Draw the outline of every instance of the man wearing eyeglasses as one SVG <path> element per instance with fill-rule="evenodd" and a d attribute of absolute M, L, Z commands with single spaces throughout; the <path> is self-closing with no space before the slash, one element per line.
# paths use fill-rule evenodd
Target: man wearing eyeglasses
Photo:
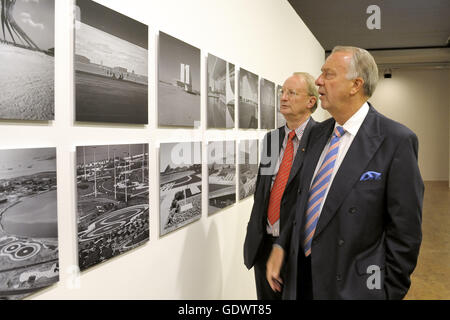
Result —
<path fill-rule="evenodd" d="M 278 93 L 280 101 L 280 110 L 286 121 L 285 125 L 266 134 L 263 141 L 263 147 L 254 196 L 254 203 L 247 229 L 247 233 L 244 245 L 244 262 L 248 269 L 254 266 L 257 296 L 258 300 L 281 300 L 281 294 L 272 290 L 266 279 L 266 264 L 273 245 L 282 230 L 286 227 L 290 210 L 295 204 L 299 182 L 298 175 L 302 165 L 310 130 L 316 124 L 311 115 L 317 107 L 318 93 L 313 77 L 307 73 L 299 72 L 294 74 L 285 81 L 283 86 Z"/>

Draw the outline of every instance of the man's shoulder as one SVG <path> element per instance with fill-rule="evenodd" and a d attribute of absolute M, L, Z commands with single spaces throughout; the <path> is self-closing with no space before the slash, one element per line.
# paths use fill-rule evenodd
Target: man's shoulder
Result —
<path fill-rule="evenodd" d="M 377 116 L 379 120 L 380 128 L 381 133 L 388 138 L 399 139 L 410 137 L 416 137 L 416 134 L 409 128 L 405 125 L 386 116 L 382 114 L 375 111 Z"/>

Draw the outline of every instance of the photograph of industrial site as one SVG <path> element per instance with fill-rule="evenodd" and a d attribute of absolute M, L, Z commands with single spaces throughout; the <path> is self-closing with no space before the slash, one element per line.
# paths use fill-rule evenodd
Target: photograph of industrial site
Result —
<path fill-rule="evenodd" d="M 201 218 L 202 173 L 201 156 L 201 142 L 181 142 L 179 143 L 164 143 L 160 145 L 160 236 L 164 235 Z"/>
<path fill-rule="evenodd" d="M 285 119 L 283 115 L 280 111 L 280 99 L 281 97 L 279 93 L 282 88 L 282 86 L 281 85 L 277 85 L 276 98 L 276 110 L 277 118 L 276 116 L 277 122 L 277 128 L 278 128 L 285 125 L 286 123 Z"/>
<path fill-rule="evenodd" d="M 75 20 L 75 55 L 74 59 L 75 75 L 75 120 L 82 122 L 100 122 L 134 124 L 148 124 L 148 27 L 141 23 L 90 0 L 77 0 L 76 3 L 80 11 L 80 20 Z"/>
<path fill-rule="evenodd" d="M 57 215 L 56 148 L 39 148 L 37 149 L 20 149 L 0 150 L 0 299 L 20 299 L 55 283 L 59 280 L 58 238 Z"/>
<path fill-rule="evenodd" d="M 200 127 L 200 49 L 192 46 L 163 32 L 159 32 L 158 74 L 158 126 L 195 127 Z"/>
<path fill-rule="evenodd" d="M 124 145 L 81 146 L 76 147 L 77 206 L 78 240 L 79 269 L 83 270 L 137 247 L 149 240 L 149 199 L 148 144 L 128 144 Z"/>
<path fill-rule="evenodd" d="M 208 143 L 208 196 L 209 202 L 208 211 L 208 215 L 213 214 L 220 210 L 232 205 L 236 202 L 236 168 L 235 145 L 235 141 L 213 141 Z"/>
<path fill-rule="evenodd" d="M 208 82 L 207 115 L 207 128 L 235 128 L 235 66 L 232 64 L 211 54 L 208 54 L 207 64 Z"/>
<path fill-rule="evenodd" d="M 244 69 L 240 68 L 239 75 L 239 106 L 238 110 L 239 116 L 239 128 L 244 129 L 258 129 L 258 75 L 250 72 Z"/>
<path fill-rule="evenodd" d="M 0 33 L 0 119 L 29 120 L 39 120 L 43 121 L 54 120 L 54 89 L 55 69 L 54 65 L 55 45 L 54 37 L 55 31 L 55 0 L 30 1 L 24 0 L 1 0 L 0 5 L 1 14 L 0 19 L 1 24 Z"/>
<path fill-rule="evenodd" d="M 260 82 L 260 118 L 261 124 L 260 129 L 275 129 L 275 111 L 276 107 L 275 102 L 275 84 L 272 82 L 261 77 Z"/>
<path fill-rule="evenodd" d="M 258 140 L 242 140 L 239 144 L 239 156 L 238 160 L 239 182 L 239 201 L 254 194 L 255 190 L 258 170 Z"/>

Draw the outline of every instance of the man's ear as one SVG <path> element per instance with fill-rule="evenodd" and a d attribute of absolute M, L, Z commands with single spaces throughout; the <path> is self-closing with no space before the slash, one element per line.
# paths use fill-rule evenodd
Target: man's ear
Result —
<path fill-rule="evenodd" d="M 307 107 L 310 109 L 312 109 L 316 103 L 317 102 L 317 98 L 315 96 L 311 96 L 310 95 L 309 100 Z"/>
<path fill-rule="evenodd" d="M 351 88 L 350 94 L 353 95 L 355 95 L 357 93 L 361 90 L 363 90 L 364 80 L 360 77 L 358 77 L 353 80 L 353 84 Z"/>

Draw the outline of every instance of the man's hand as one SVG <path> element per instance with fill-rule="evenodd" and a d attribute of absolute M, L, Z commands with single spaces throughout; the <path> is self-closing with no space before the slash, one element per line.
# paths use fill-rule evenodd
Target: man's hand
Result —
<path fill-rule="evenodd" d="M 282 291 L 283 282 L 280 276 L 280 273 L 283 262 L 284 256 L 284 250 L 278 246 L 274 246 L 272 250 L 269 258 L 266 265 L 266 277 L 269 284 L 273 291 L 280 292 Z"/>

